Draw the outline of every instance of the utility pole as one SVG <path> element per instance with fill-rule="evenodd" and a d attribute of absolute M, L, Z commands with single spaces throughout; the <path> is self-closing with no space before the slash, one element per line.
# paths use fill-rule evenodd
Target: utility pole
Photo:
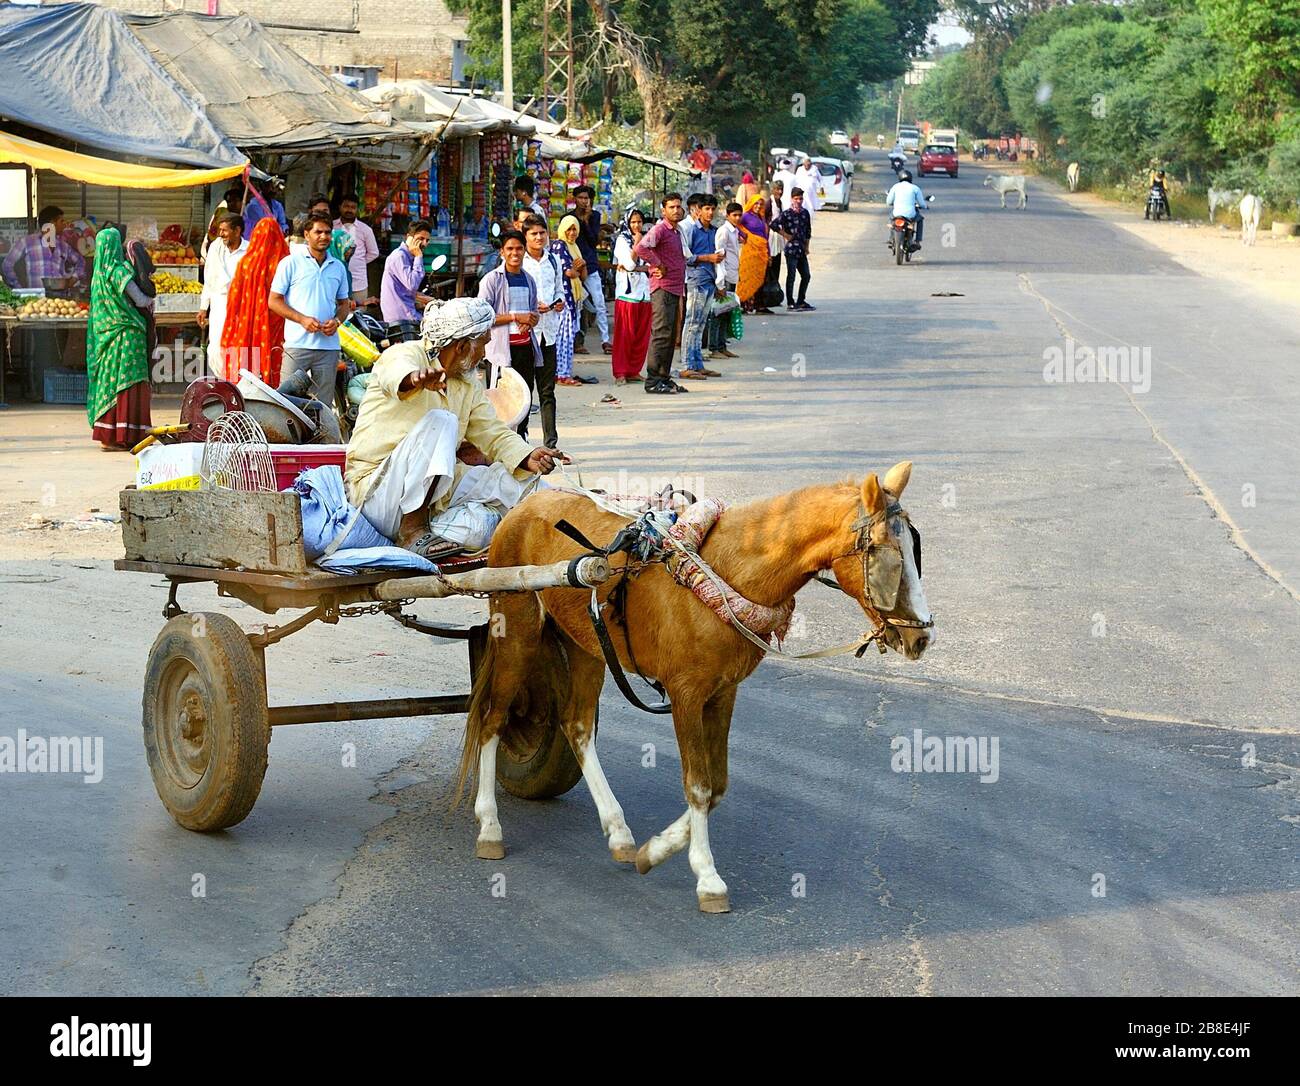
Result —
<path fill-rule="evenodd" d="M 565 109 L 564 124 L 573 122 L 575 112 L 574 59 L 572 27 L 572 0 L 543 0 L 543 29 L 542 56 L 543 78 L 542 105 L 543 115 L 549 118 L 552 105 L 563 99 Z"/>
<path fill-rule="evenodd" d="M 502 6 L 502 54 L 503 76 L 502 96 L 504 105 L 513 109 L 514 103 L 512 43 L 512 0 L 501 0 Z"/>

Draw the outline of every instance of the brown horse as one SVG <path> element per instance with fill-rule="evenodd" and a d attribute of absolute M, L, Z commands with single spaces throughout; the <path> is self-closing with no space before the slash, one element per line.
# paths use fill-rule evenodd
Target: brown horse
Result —
<path fill-rule="evenodd" d="M 539 683 L 560 706 L 560 724 L 582 769 L 615 861 L 634 862 L 642 874 L 688 846 L 701 911 L 728 912 L 727 887 L 716 871 L 708 840 L 708 815 L 726 792 L 728 736 L 738 685 L 751 674 L 765 654 L 656 563 L 628 579 L 622 616 L 602 609 L 622 667 L 659 680 L 668 693 L 680 753 L 687 810 L 639 850 L 603 773 L 594 746 L 594 723 L 606 667 L 588 612 L 589 592 L 573 589 L 493 596 L 489 651 L 473 691 L 457 785 L 458 796 L 477 764 L 477 856 L 494 859 L 505 855 L 495 796 L 496 752 L 512 706 L 538 696 Z M 911 462 L 901 462 L 886 474 L 883 487 L 873 472 L 862 482 L 816 486 L 727 510 L 706 538 L 699 554 L 724 581 L 749 600 L 773 607 L 786 603 L 818 572 L 832 571 L 841 589 L 865 609 L 881 641 L 915 661 L 932 641 L 932 624 L 905 515 L 897 505 L 910 477 Z M 511 511 L 495 533 L 489 559 L 491 566 L 554 562 L 573 557 L 579 546 L 554 527 L 563 518 L 596 543 L 607 543 L 628 522 L 580 494 L 552 489 L 535 494 Z M 599 592 L 602 603 L 619 579 L 616 575 Z"/>

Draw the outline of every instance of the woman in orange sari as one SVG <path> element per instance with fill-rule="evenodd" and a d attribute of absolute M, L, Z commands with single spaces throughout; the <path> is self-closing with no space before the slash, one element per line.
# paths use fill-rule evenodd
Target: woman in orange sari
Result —
<path fill-rule="evenodd" d="M 753 312 L 755 308 L 753 303 L 754 297 L 765 281 L 769 259 L 767 228 L 762 211 L 764 201 L 762 195 L 754 195 L 747 204 L 741 221 L 745 237 L 740 256 L 739 277 L 736 293 L 746 311 Z"/>
<path fill-rule="evenodd" d="M 216 376 L 238 382 L 240 369 L 248 369 L 273 388 L 278 387 L 284 341 L 284 318 L 272 313 L 269 308 L 270 285 L 279 262 L 290 253 L 288 245 L 278 223 L 268 216 L 258 222 L 252 234 L 248 249 L 237 267 L 228 293 L 227 312 L 221 343 L 223 350 L 225 372 Z"/>

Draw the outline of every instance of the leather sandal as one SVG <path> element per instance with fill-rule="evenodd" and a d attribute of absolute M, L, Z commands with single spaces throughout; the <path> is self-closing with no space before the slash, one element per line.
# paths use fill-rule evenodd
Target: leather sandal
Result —
<path fill-rule="evenodd" d="M 465 551 L 464 547 L 442 537 L 431 531 L 426 531 L 410 542 L 403 545 L 403 549 L 410 551 L 432 561 L 461 554 Z"/>

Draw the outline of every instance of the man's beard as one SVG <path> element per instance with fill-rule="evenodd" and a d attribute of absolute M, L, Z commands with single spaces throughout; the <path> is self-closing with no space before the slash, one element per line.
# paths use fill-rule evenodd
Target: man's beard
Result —
<path fill-rule="evenodd" d="M 439 361 L 449 379 L 468 378 L 478 365 L 473 359 L 473 352 L 468 352 L 455 359 L 448 361 Z"/>

